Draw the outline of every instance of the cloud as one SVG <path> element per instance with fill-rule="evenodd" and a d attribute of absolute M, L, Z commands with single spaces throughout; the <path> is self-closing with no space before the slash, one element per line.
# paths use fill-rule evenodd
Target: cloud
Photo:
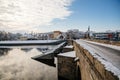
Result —
<path fill-rule="evenodd" d="M 20 49 L 15 48 L 11 50 L 10 50 L 7 55 L 1 56 L 0 57 L 0 80 L 57 80 L 57 69 L 53 67 L 48 66 L 32 59 L 31 58 L 31 57 L 42 54 L 43 53 L 39 52 L 34 48 L 28 53 L 25 52 L 20 50 Z"/>
<path fill-rule="evenodd" d="M 11 31 L 20 30 L 26 30 L 35 29 L 35 26 L 46 26 L 51 25 L 53 20 L 56 19 L 64 19 L 69 16 L 70 16 L 71 12 L 69 9 L 70 4 L 71 6 L 72 0 L 1 0 L 0 3 L 0 29 L 6 30 L 6 28 Z"/>

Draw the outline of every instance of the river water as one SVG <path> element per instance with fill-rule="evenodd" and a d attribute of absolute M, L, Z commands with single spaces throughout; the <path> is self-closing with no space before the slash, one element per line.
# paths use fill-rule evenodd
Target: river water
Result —
<path fill-rule="evenodd" d="M 0 48 L 0 80 L 57 80 L 57 69 L 54 67 L 49 66 L 42 63 L 34 60 L 32 59 L 31 58 L 31 57 L 42 54 L 43 53 L 39 51 L 41 50 L 37 47 L 33 47 L 33 46 L 28 48 L 27 46 L 25 49 L 25 45 L 24 47 L 20 47 L 8 48 Z"/>

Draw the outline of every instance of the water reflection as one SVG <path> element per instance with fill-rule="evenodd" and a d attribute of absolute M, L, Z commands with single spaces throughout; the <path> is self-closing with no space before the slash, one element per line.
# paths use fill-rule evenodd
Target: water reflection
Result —
<path fill-rule="evenodd" d="M 7 54 L 9 50 L 13 50 L 10 48 L 0 48 L 0 56 L 5 55 Z"/>
<path fill-rule="evenodd" d="M 0 46 L 0 48 L 1 50 L 7 48 L 5 49 L 9 49 L 12 48 L 10 49 L 15 48 L 20 48 L 22 51 L 27 52 L 31 51 L 34 47 L 35 48 L 39 51 L 43 53 L 45 53 L 52 50 L 52 49 L 56 47 L 56 45 L 43 45 L 41 46 L 37 45 L 29 46 L 25 45 L 27 46 L 23 45 L 25 46 Z"/>
<path fill-rule="evenodd" d="M 46 47 L 47 48 L 35 48 L 40 52 L 45 53 L 53 49 L 50 49 Z M 31 51 L 33 48 L 21 48 L 22 51 L 27 52 Z"/>
<path fill-rule="evenodd" d="M 45 53 L 49 50 L 51 49 L 45 48 L 37 48 L 37 50 L 43 53 Z"/>
<path fill-rule="evenodd" d="M 33 56 L 37 55 L 42 54 L 39 50 L 38 52 L 38 49 L 34 48 L 28 48 L 27 50 L 27 48 L 23 50 L 23 48 L 21 51 L 21 48 L 17 48 L 9 49 L 11 48 L 7 49 L 4 48 L 0 49 L 0 54 L 4 55 L 5 56 L 1 56 L 0 59 L 0 80 L 57 80 L 56 68 L 52 67 L 46 65 L 36 61 L 30 58 Z"/>
<path fill-rule="evenodd" d="M 21 48 L 21 50 L 24 50 L 22 51 L 28 52 L 32 50 L 34 48 Z"/>

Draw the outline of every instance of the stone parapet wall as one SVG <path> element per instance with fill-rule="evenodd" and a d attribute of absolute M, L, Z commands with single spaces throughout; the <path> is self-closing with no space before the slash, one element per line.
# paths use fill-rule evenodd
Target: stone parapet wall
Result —
<path fill-rule="evenodd" d="M 72 61 L 74 61 L 74 58 L 67 57 L 63 56 L 58 56 L 58 79 L 60 80 L 64 79 L 62 80 L 75 80 L 76 76 L 76 64 Z"/>
<path fill-rule="evenodd" d="M 79 76 L 81 76 L 81 80 L 119 80 L 117 76 L 116 76 L 111 72 L 106 70 L 104 66 L 99 60 L 92 56 L 90 52 L 82 47 L 78 43 L 74 41 L 73 43 L 74 49 L 76 52 L 76 56 L 79 57 L 79 61 L 77 63 L 78 67 L 79 65 L 81 75 Z"/>

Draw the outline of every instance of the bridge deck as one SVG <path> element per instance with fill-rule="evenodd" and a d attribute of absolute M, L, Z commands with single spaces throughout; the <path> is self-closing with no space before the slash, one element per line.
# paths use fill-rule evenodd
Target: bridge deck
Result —
<path fill-rule="evenodd" d="M 120 47 L 119 46 L 115 46 L 106 44 L 102 44 L 94 42 L 83 40 L 76 40 L 77 43 L 81 45 L 79 46 L 81 46 L 85 49 L 87 50 L 95 57 L 100 61 L 101 61 L 101 63 L 105 65 L 106 69 L 108 69 L 108 70 L 113 72 L 114 74 L 119 75 L 120 75 Z"/>

